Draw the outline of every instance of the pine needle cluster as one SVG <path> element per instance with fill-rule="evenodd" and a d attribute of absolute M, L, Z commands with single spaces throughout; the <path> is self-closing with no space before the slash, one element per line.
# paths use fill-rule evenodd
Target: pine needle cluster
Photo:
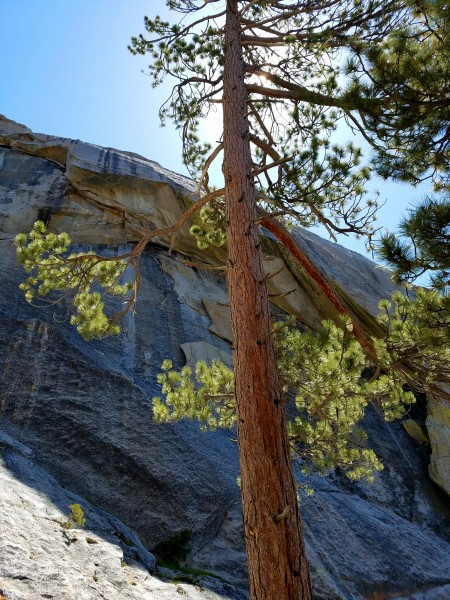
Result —
<path fill-rule="evenodd" d="M 190 232 L 196 239 L 198 247 L 205 250 L 209 245 L 220 247 L 224 245 L 226 241 L 225 214 L 224 203 L 216 201 L 215 203 L 208 203 L 198 212 L 197 222 L 191 227 Z"/>
<path fill-rule="evenodd" d="M 446 192 L 440 198 L 428 197 L 417 206 L 409 210 L 407 215 L 399 225 L 399 236 L 389 232 L 382 237 L 378 254 L 390 267 L 394 269 L 397 280 L 413 281 L 418 277 L 426 273 L 430 274 L 430 282 L 433 287 L 444 293 L 450 289 L 450 193 Z"/>
<path fill-rule="evenodd" d="M 364 370 L 375 368 L 351 333 L 351 325 L 344 320 L 338 325 L 326 320 L 319 333 L 301 331 L 292 319 L 274 326 L 280 373 L 283 379 L 286 394 L 294 390 L 295 400 L 289 411 L 288 429 L 293 458 L 298 459 L 304 472 L 309 472 L 312 467 L 322 473 L 339 466 L 353 479 L 367 478 L 372 481 L 374 472 L 383 468 L 381 461 L 366 444 L 366 434 L 360 427 L 367 405 L 371 402 L 382 408 L 386 419 L 391 420 L 402 415 L 415 400 L 413 394 L 404 388 L 404 380 L 389 368 L 390 364 L 385 360 L 386 371 L 369 380 L 362 376 Z M 234 383 L 232 370 L 217 360 L 209 366 L 202 362 L 197 364 L 194 379 L 191 368 L 173 369 L 171 361 L 165 361 L 158 379 L 165 398 L 153 397 L 154 418 L 158 422 L 171 422 L 186 418 L 199 420 L 202 430 L 231 427 L 235 422 Z M 385 342 L 379 341 L 380 348 L 388 355 Z"/>
<path fill-rule="evenodd" d="M 415 298 L 411 299 L 400 293 L 395 293 L 391 302 L 384 300 L 379 303 L 381 311 L 378 319 L 388 332 L 383 340 L 374 340 L 381 368 L 400 374 L 421 391 L 432 391 L 435 383 L 450 383 L 450 296 L 441 295 L 437 290 L 429 290 L 417 288 L 415 292 Z"/>
<path fill-rule="evenodd" d="M 93 252 L 72 254 L 68 251 L 71 241 L 67 233 L 48 233 L 43 221 L 37 221 L 28 235 L 22 233 L 17 235 L 15 239 L 18 261 L 31 276 L 19 286 L 25 293 L 26 300 L 31 303 L 37 297 L 44 297 L 55 291 L 72 294 L 70 302 L 74 313 L 70 319 L 70 323 L 77 326 L 77 330 L 84 339 L 91 339 L 120 333 L 120 326 L 105 314 L 103 297 L 106 293 L 115 296 L 124 296 L 135 286 L 131 282 L 123 284 L 119 283 L 128 264 L 122 260 L 109 260 L 104 257 L 99 257 Z M 58 304 L 63 296 L 50 301 Z"/>

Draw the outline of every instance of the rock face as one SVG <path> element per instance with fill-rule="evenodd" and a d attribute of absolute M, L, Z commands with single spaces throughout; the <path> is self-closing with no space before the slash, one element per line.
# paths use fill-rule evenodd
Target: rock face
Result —
<path fill-rule="evenodd" d="M 429 403 L 427 421 L 427 426 L 432 452 L 430 463 L 429 472 L 430 476 L 439 486 L 450 494 L 450 404 L 448 400 L 444 398 L 433 398 Z"/>
<path fill-rule="evenodd" d="M 154 556 L 145 549 L 136 536 L 117 519 L 73 493 L 64 489 L 47 473 L 34 463 L 33 451 L 4 434 L 0 434 L 0 446 L 2 453 L 0 464 L 0 508 L 2 516 L 2 534 L 0 540 L 0 597 L 15 600 L 30 600 L 38 598 L 58 598 L 82 600 L 91 600 L 95 598 L 118 598 L 129 600 L 148 598 L 167 600 L 178 598 L 180 594 L 191 600 L 244 599 L 243 595 L 224 583 L 208 577 L 192 578 L 191 584 L 179 580 L 176 575 L 167 570 L 160 577 L 152 576 L 156 566 Z M 85 527 L 66 528 L 69 506 L 75 503 L 82 507 L 86 521 Z"/>
<path fill-rule="evenodd" d="M 27 232 L 38 218 L 45 220 L 52 231 L 67 231 L 79 247 L 114 256 L 122 254 L 137 240 L 136 225 L 130 229 L 127 210 L 138 214 L 144 226 L 158 228 L 173 224 L 181 216 L 194 189 L 192 182 L 136 155 L 33 132 L 4 118 L 0 122 L 0 236 L 2 283 L 0 290 L 0 429 L 3 433 L 0 544 L 0 591 L 8 598 L 171 598 L 185 592 L 189 598 L 243 598 L 230 584 L 246 589 L 246 566 L 240 519 L 237 451 L 230 431 L 202 434 L 195 423 L 156 426 L 151 419 L 151 397 L 160 392 L 154 379 L 164 358 L 171 357 L 177 365 L 217 356 L 230 361 L 229 328 L 224 279 L 219 271 L 199 269 L 182 263 L 185 257 L 219 266 L 224 260 L 223 250 L 199 251 L 185 226 L 175 238 L 172 254 L 167 251 L 170 240 L 162 238 L 146 249 L 141 261 L 141 289 L 137 315 L 126 317 L 120 337 L 85 343 L 68 324 L 63 306 L 28 306 L 17 287 L 24 276 L 16 261 L 12 240 L 19 231 Z M 447 496 L 428 478 L 428 452 L 411 439 L 399 424 L 386 424 L 374 410 L 365 418 L 371 444 L 386 466 L 373 485 L 349 482 L 337 473 L 326 479 L 314 479 L 315 495 L 300 499 L 316 597 L 324 600 L 409 597 L 437 600 L 445 597 L 450 581 L 450 510 Z M 376 311 L 377 301 L 393 292 L 388 274 L 366 259 L 307 232 L 299 232 L 299 243 L 363 316 Z M 305 274 L 292 269 L 273 240 L 267 235 L 266 269 L 270 272 L 285 268 L 271 280 L 272 293 L 294 292 L 275 298 L 279 309 L 291 311 L 313 328 L 330 314 L 330 309 Z M 153 559 L 149 552 L 177 539 L 184 534 L 185 567 L 209 570 L 228 584 L 207 578 L 196 586 L 181 585 L 181 593 L 174 584 L 152 578 Z M 88 517 L 85 529 L 76 531 L 77 542 L 68 540 L 58 522 L 74 500 L 82 505 Z M 132 557 L 123 538 L 134 541 Z"/>

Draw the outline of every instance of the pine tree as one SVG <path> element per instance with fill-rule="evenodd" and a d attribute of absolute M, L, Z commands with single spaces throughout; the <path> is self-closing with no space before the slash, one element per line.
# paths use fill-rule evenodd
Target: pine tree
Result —
<path fill-rule="evenodd" d="M 203 164 L 202 181 L 206 197 L 210 191 L 206 174 L 209 165 L 223 149 L 225 224 L 228 247 L 227 274 L 232 323 L 235 391 L 245 531 L 252 598 L 309 598 L 311 594 L 302 539 L 286 433 L 282 387 L 276 365 L 267 292 L 264 284 L 257 224 L 263 215 L 269 224 L 271 215 L 281 213 L 302 224 L 320 221 L 331 231 L 369 233 L 374 205 L 371 201 L 362 209 L 360 202 L 368 170 L 356 170 L 360 152 L 351 145 L 346 148 L 331 145 L 330 136 L 340 114 L 363 130 L 367 121 L 370 143 L 382 147 L 380 163 L 392 148 L 385 142 L 391 130 L 402 133 L 392 151 L 409 145 L 417 120 L 408 120 L 398 97 L 399 91 L 405 98 L 411 78 L 406 68 L 388 78 L 380 67 L 385 54 L 403 53 L 409 44 L 395 47 L 395 42 L 411 32 L 418 38 L 424 21 L 422 11 L 405 2 L 313 2 L 242 2 L 227 0 L 225 11 L 214 14 L 214 2 L 207 3 L 207 15 L 189 24 L 171 25 L 158 19 L 146 19 L 146 29 L 155 38 L 147 40 L 142 36 L 133 40 L 132 52 L 152 54 L 154 61 L 150 68 L 156 86 L 169 74 L 180 80 L 160 115 L 172 118 L 182 130 L 186 161 L 194 167 Z M 222 103 L 224 119 L 223 141 L 206 159 L 209 148 L 198 144 L 197 132 L 199 119 L 207 113 L 213 101 Z M 168 0 L 169 8 L 191 15 L 203 10 L 195 1 Z M 350 55 L 346 69 L 350 79 L 346 89 L 339 89 L 343 49 Z M 410 177 L 411 161 L 405 167 L 397 166 L 403 177 Z M 429 109 L 434 99 L 420 98 L 420 108 Z M 257 197 L 261 198 L 264 214 L 257 210 Z M 196 235 L 208 234 L 200 228 Z"/>

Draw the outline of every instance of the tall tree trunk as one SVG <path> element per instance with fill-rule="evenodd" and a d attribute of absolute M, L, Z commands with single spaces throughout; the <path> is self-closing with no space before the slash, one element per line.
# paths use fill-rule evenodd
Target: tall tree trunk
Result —
<path fill-rule="evenodd" d="M 224 91 L 224 166 L 228 248 L 228 290 L 231 309 L 238 431 L 244 526 L 252 600 L 310 600 L 311 590 L 285 422 L 285 411 L 271 333 L 271 321 L 267 290 L 265 285 L 259 236 L 256 223 L 257 218 L 253 179 L 251 173 L 251 161 L 246 91 L 237 0 L 227 0 L 225 44 Z"/>

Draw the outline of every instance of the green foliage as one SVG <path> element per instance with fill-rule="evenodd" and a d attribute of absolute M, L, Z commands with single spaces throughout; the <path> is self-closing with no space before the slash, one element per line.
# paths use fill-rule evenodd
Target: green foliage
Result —
<path fill-rule="evenodd" d="M 72 294 L 71 302 L 74 312 L 70 320 L 85 340 L 120 333 L 120 326 L 105 314 L 104 309 L 103 295 L 125 296 L 132 288 L 134 283 L 119 284 L 128 264 L 122 260 L 109 260 L 104 257 L 99 257 L 93 252 L 74 254 L 68 252 L 71 241 L 66 233 L 48 233 L 43 222 L 37 221 L 29 234 L 18 234 L 15 239 L 18 261 L 31 276 L 19 286 L 25 293 L 26 300 L 31 303 L 37 297 L 46 296 L 54 291 Z M 52 301 L 56 303 L 61 301 L 61 297 Z"/>
<path fill-rule="evenodd" d="M 353 479 L 373 479 L 373 472 L 381 469 L 382 465 L 372 450 L 366 447 L 366 434 L 360 427 L 367 405 L 371 403 L 389 420 L 399 418 L 415 400 L 410 388 L 427 392 L 438 382 L 450 383 L 450 297 L 440 295 L 437 291 L 417 289 L 413 299 L 400 293 L 393 294 L 392 302 L 381 300 L 378 320 L 386 332 L 384 339 L 372 339 L 378 357 L 375 363 L 370 362 L 359 344 L 351 334 L 351 325 L 344 321 L 338 325 L 325 321 L 319 333 L 301 331 L 291 319 L 274 327 L 279 366 L 286 392 L 295 391 L 295 404 L 289 411 L 288 429 L 293 457 L 300 459 L 302 471 L 308 472 L 311 467 L 325 473 L 329 468 L 340 467 Z M 171 361 L 163 361 L 163 371 L 158 377 L 165 398 L 153 398 L 154 415 L 157 422 L 170 422 L 188 418 L 200 421 L 202 430 L 234 426 L 235 416 L 232 369 L 215 360 L 210 366 L 199 362 L 193 379 L 191 368 L 185 367 L 179 371 L 173 369 Z M 369 371 L 375 374 L 369 379 L 361 374 Z"/>
<path fill-rule="evenodd" d="M 248 70 L 247 79 L 263 83 L 267 77 L 273 89 L 298 89 L 300 96 L 296 98 L 266 98 L 258 92 L 251 95 L 248 114 L 254 166 L 254 179 L 258 197 L 265 211 L 274 214 L 284 213 L 296 222 L 306 226 L 325 222 L 332 230 L 371 235 L 377 198 L 364 199 L 370 169 L 361 165 L 361 150 L 351 143 L 343 145 L 333 144 L 331 139 L 342 116 L 339 98 L 334 105 L 327 95 L 339 97 L 339 61 L 344 35 L 339 34 L 339 42 L 335 47 L 330 41 L 333 24 L 341 20 L 340 31 L 354 30 L 354 10 L 364 36 L 373 36 L 369 29 L 379 24 L 378 1 L 369 7 L 364 3 L 345 2 L 346 7 L 320 8 L 320 18 L 311 7 L 288 11 L 288 7 L 266 2 L 246 2 L 241 5 L 244 33 L 255 41 L 255 45 L 246 41 L 243 48 L 244 57 Z M 171 119 L 180 131 L 183 141 L 183 157 L 193 176 L 202 173 L 210 147 L 202 143 L 198 134 L 199 122 L 216 108 L 214 102 L 221 101 L 224 76 L 224 46 L 223 7 L 211 2 L 176 2 L 169 0 L 166 5 L 173 11 L 196 17 L 173 25 L 159 17 L 145 19 L 146 34 L 133 38 L 130 49 L 133 54 L 148 54 L 151 58 L 149 73 L 155 86 L 161 85 L 169 77 L 176 82 L 170 96 L 160 112 L 162 122 Z M 218 211 L 213 206 L 206 210 L 192 230 L 201 247 L 223 244 L 222 217 L 217 227 Z M 267 42 L 265 29 L 259 29 L 258 21 L 266 23 L 279 34 L 273 38 L 274 46 Z M 321 25 L 322 19 L 330 23 L 329 28 Z M 258 44 L 258 36 L 264 37 L 264 43 Z M 283 45 L 282 60 L 279 53 L 279 46 Z M 254 20 L 255 30 L 249 25 Z"/>
<path fill-rule="evenodd" d="M 366 185 L 373 167 L 382 175 L 416 183 L 426 177 L 432 177 L 436 190 L 448 188 L 449 142 L 449 95 L 450 35 L 448 3 L 444 0 L 407 1 L 386 3 L 382 0 L 347 0 L 324 5 L 300 1 L 294 5 L 261 1 L 239 2 L 249 110 L 248 114 L 255 186 L 260 203 L 267 213 L 286 217 L 304 226 L 322 223 L 332 232 L 372 235 L 378 198 L 366 198 Z M 155 87 L 170 79 L 175 83 L 172 92 L 160 112 L 162 123 L 171 118 L 182 135 L 184 159 L 193 176 L 202 173 L 210 147 L 199 138 L 199 124 L 222 100 L 224 77 L 224 6 L 216 2 L 166 0 L 167 7 L 180 15 L 180 22 L 174 25 L 158 17 L 144 19 L 146 33 L 133 38 L 130 48 L 132 54 L 150 55 L 149 73 Z M 338 126 L 344 120 L 371 144 L 375 157 L 369 166 L 361 166 L 361 150 L 352 144 L 340 145 L 332 143 Z M 217 234 L 206 224 L 197 224 L 193 230 L 201 246 L 217 243 Z"/>
<path fill-rule="evenodd" d="M 136 545 L 132 540 L 122 533 L 123 532 L 118 531 L 115 535 L 126 545 L 130 547 L 136 547 Z"/>
<path fill-rule="evenodd" d="M 197 219 L 197 223 L 191 227 L 190 232 L 197 240 L 197 244 L 200 249 L 204 249 L 211 245 L 220 247 L 223 246 L 226 240 L 225 221 L 225 216 L 224 203 L 215 202 L 206 204 L 199 212 Z"/>
<path fill-rule="evenodd" d="M 358 342 L 351 336 L 349 323 L 343 322 L 339 326 L 325 321 L 319 334 L 299 331 L 293 320 L 274 327 L 279 360 L 279 368 L 285 384 L 285 391 L 296 390 L 295 410 L 291 411 L 288 427 L 293 457 L 300 459 L 304 472 L 312 466 L 322 472 L 338 466 L 344 469 L 349 477 L 373 479 L 373 470 L 379 470 L 383 467 L 372 450 L 365 447 L 365 433 L 358 427 L 368 403 L 373 402 L 383 409 L 387 419 L 393 419 L 404 413 L 406 406 L 414 402 L 413 393 L 403 391 L 403 381 L 390 371 L 369 381 L 361 377 L 363 370 L 371 366 Z M 233 390 L 233 371 L 216 360 L 209 367 L 204 363 L 198 363 L 193 381 L 191 369 L 185 367 L 179 371 L 173 369 L 171 361 L 163 361 L 163 371 L 158 377 L 165 399 L 154 398 L 154 417 L 159 422 L 170 422 L 185 418 L 199 420 L 203 430 L 219 427 L 231 427 L 235 421 L 235 406 Z"/>
<path fill-rule="evenodd" d="M 238 3 L 248 101 L 248 116 L 256 198 L 264 215 L 307 226 L 323 223 L 330 232 L 372 235 L 377 203 L 375 198 L 366 199 L 366 185 L 374 166 L 382 176 L 417 182 L 420 178 L 432 176 L 436 189 L 445 189 L 449 155 L 449 14 L 446 0 L 393 2 L 354 0 L 313 5 L 309 2 L 284 3 L 261 0 Z M 425 368 L 432 351 L 423 332 L 423 353 L 412 359 L 415 349 L 412 328 L 426 327 L 421 310 L 398 298 L 394 311 L 380 318 L 388 329 L 385 339 L 375 342 L 380 360 L 374 367 L 376 375 L 369 381 L 361 380 L 361 372 L 367 365 L 364 355 L 344 324 L 339 327 L 327 322 L 318 338 L 287 326 L 281 338 L 277 338 L 281 373 L 288 389 L 296 389 L 296 413 L 289 424 L 293 451 L 322 470 L 341 464 L 352 477 L 370 476 L 370 472 L 380 466 L 374 454 L 364 447 L 364 439 L 357 427 L 369 399 L 383 410 L 388 420 L 396 417 L 413 396 L 402 389 L 405 381 L 413 384 Z M 203 189 L 209 194 L 208 178 L 204 171 L 207 149 L 198 138 L 198 125 L 216 103 L 223 101 L 224 69 L 223 4 L 215 2 L 168 0 L 167 7 L 184 15 L 179 25 L 171 25 L 158 17 L 144 20 L 149 39 L 142 35 L 132 40 L 131 52 L 151 55 L 150 74 L 156 87 L 168 77 L 176 80 L 173 91 L 161 112 L 161 119 L 171 118 L 182 134 L 185 160 L 193 173 L 203 173 Z M 205 429 L 231 425 L 234 419 L 232 372 L 218 363 L 198 365 L 193 382 L 190 369 L 176 370 L 167 362 L 159 378 L 166 400 L 154 399 L 155 418 L 163 422 L 185 417 L 199 419 Z M 204 210 L 191 230 L 201 248 L 211 244 L 220 245 L 224 238 L 223 202 L 221 198 Z M 350 143 L 344 146 L 332 143 L 340 119 L 359 130 L 376 152 L 372 166 L 361 166 L 361 150 Z M 402 321 L 398 316 L 402 310 L 410 315 Z M 416 325 L 406 324 L 410 317 Z"/>
<path fill-rule="evenodd" d="M 211 148 L 210 144 L 201 144 L 198 133 L 199 122 L 209 112 L 200 100 L 208 87 L 208 81 L 216 78 L 223 65 L 223 49 L 222 42 L 218 36 L 218 28 L 212 20 L 201 30 L 186 28 L 181 24 L 172 25 L 157 16 L 153 19 L 145 17 L 144 22 L 146 30 L 157 37 L 149 41 L 142 35 L 133 38 L 129 49 L 134 54 L 150 54 L 153 60 L 149 68 L 154 87 L 160 85 L 169 74 L 181 82 L 187 69 L 192 75 L 192 82 L 189 86 L 180 85 L 177 90 L 160 109 L 161 123 L 164 125 L 168 117 L 173 118 L 184 139 L 183 157 L 186 164 L 190 165 L 193 172 L 201 170 L 204 160 Z M 180 12 L 189 12 L 189 7 L 197 10 L 193 3 L 168 0 L 167 5 L 170 9 Z"/>
<path fill-rule="evenodd" d="M 387 420 L 403 414 L 406 405 L 414 401 L 413 394 L 403 391 L 401 383 L 391 376 L 383 375 L 369 381 L 362 378 L 362 371 L 370 366 L 364 352 L 358 342 L 352 337 L 350 324 L 345 322 L 338 326 L 330 322 L 325 322 L 319 334 L 302 332 L 295 328 L 290 328 L 277 336 L 280 370 L 288 386 L 297 392 L 295 400 L 298 415 L 291 419 L 288 425 L 289 435 L 296 454 L 305 459 L 321 471 L 338 466 L 344 469 L 349 477 L 354 479 L 364 477 L 372 480 L 372 471 L 383 468 L 373 451 L 364 447 L 365 434 L 358 426 L 364 416 L 365 408 L 370 401 L 382 406 Z"/>
<path fill-rule="evenodd" d="M 387 334 L 384 340 L 374 340 L 381 368 L 400 373 L 416 388 L 426 391 L 436 382 L 450 383 L 450 297 L 441 295 L 435 290 L 419 289 L 415 289 L 415 299 L 411 299 L 400 293 L 393 294 L 393 306 L 387 300 L 380 302 L 379 322 L 386 328 Z"/>
<path fill-rule="evenodd" d="M 375 132 L 380 141 L 375 166 L 381 175 L 415 183 L 426 177 L 433 177 L 435 191 L 449 189 L 450 131 L 450 104 L 448 100 L 450 89 L 450 12 L 447 0 L 410 0 L 403 5 L 409 7 L 393 28 L 386 31 L 379 43 L 356 48 L 347 66 L 353 82 L 347 93 L 392 97 L 393 102 L 384 102 L 382 109 L 368 115 L 365 121 L 366 133 Z M 371 82 L 365 76 L 369 71 Z"/>
<path fill-rule="evenodd" d="M 234 383 L 233 372 L 225 365 L 219 361 L 213 361 L 209 367 L 204 361 L 199 361 L 196 366 L 194 383 L 191 377 L 192 371 L 188 366 L 184 367 L 179 371 L 173 370 L 171 360 L 164 360 L 162 367 L 163 371 L 159 374 L 157 379 L 165 396 L 164 403 L 157 397 L 153 398 L 153 407 L 154 417 L 157 422 L 165 422 L 176 421 L 182 418 L 188 418 L 198 420 L 202 423 L 201 428 L 214 430 L 218 427 L 231 427 L 235 420 Z"/>
<path fill-rule="evenodd" d="M 445 293 L 450 285 L 450 194 L 445 194 L 439 199 L 427 198 L 416 207 L 410 210 L 408 216 L 402 220 L 399 226 L 400 236 L 391 233 L 385 234 L 382 238 L 378 253 L 381 258 L 395 271 L 395 275 L 398 280 L 412 281 L 424 273 L 431 272 L 431 286 Z"/>
<path fill-rule="evenodd" d="M 67 521 L 60 523 L 64 529 L 72 529 L 74 526 L 82 528 L 86 521 L 82 507 L 76 503 L 69 506 L 70 512 Z"/>

